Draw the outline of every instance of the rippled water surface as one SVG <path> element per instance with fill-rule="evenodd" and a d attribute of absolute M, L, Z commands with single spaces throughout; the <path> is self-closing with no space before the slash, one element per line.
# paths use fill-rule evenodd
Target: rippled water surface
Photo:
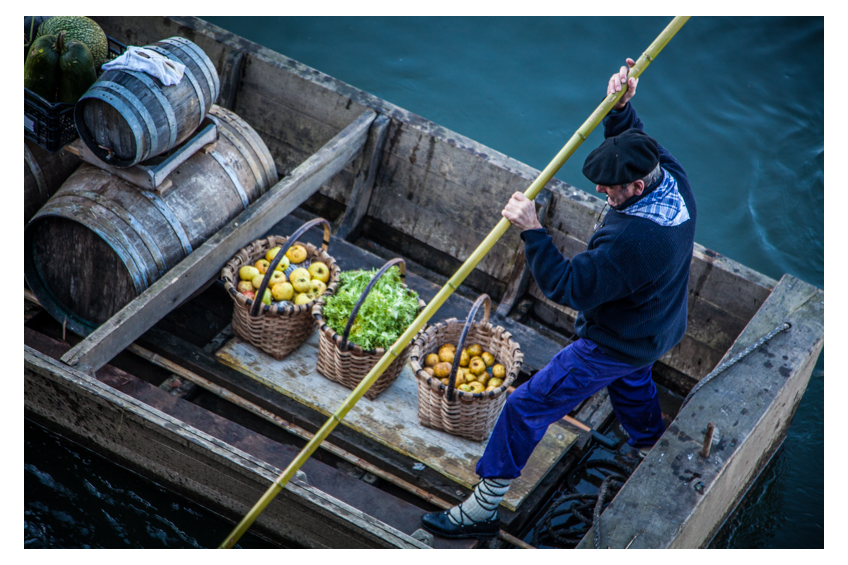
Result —
<path fill-rule="evenodd" d="M 700 208 L 696 241 L 778 280 L 785 272 L 824 288 L 823 18 L 692 18 L 644 73 L 634 103 L 648 131 L 674 154 L 688 172 Z M 606 81 L 628 55 L 636 59 L 670 20 L 657 18 L 214 18 L 208 20 L 537 168 L 543 168 L 604 97 Z M 822 547 L 824 522 L 823 354 L 781 449 L 712 544 L 716 547 Z M 586 155 L 602 141 L 602 131 L 596 130 L 556 176 L 586 191 L 592 188 L 580 171 Z M 95 534 L 71 533 L 72 543 L 53 538 L 60 545 L 122 545 L 125 534 L 120 523 L 111 533 L 105 516 L 91 525 L 110 542 L 101 542 Z M 161 527 L 167 540 L 189 546 L 201 538 L 202 529 L 164 527 L 151 518 L 154 530 Z M 109 513 L 111 508 L 96 495 L 83 504 L 91 517 Z M 160 502 L 155 509 L 168 519 L 191 512 Z M 86 479 L 98 493 L 111 493 L 95 475 Z M 159 536 L 142 532 L 140 545 L 155 546 Z M 51 515 L 49 528 L 64 529 L 62 515 Z M 40 480 L 26 466 L 28 486 Z M 115 477 L 117 490 L 133 490 Z M 27 511 L 40 512 L 37 502 L 28 502 Z M 60 496 L 44 486 L 44 497 Z"/>
<path fill-rule="evenodd" d="M 25 507 L 24 548 L 194 548 L 217 547 L 232 529 L 232 524 L 221 517 L 75 444 L 61 438 L 38 425 L 25 421 Z M 274 547 L 248 532 L 237 545 L 246 548 Z"/>

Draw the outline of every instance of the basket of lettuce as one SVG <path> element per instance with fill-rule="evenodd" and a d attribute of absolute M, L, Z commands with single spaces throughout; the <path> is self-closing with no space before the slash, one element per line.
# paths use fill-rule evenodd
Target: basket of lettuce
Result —
<path fill-rule="evenodd" d="M 392 259 L 378 271 L 348 271 L 340 273 L 340 284 L 335 295 L 318 298 L 311 312 L 319 325 L 319 347 L 317 371 L 325 377 L 353 390 L 385 354 L 387 350 L 411 324 L 426 305 L 415 292 L 405 285 L 405 262 L 401 259 Z M 410 345 L 404 348 L 364 395 L 372 401 L 395 381 L 408 360 Z"/>

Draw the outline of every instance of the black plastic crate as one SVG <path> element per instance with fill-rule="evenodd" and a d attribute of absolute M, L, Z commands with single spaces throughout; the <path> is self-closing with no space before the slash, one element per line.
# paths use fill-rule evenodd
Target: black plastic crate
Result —
<path fill-rule="evenodd" d="M 74 120 L 74 104 L 60 103 L 51 103 L 25 87 L 24 113 L 25 117 L 25 137 L 51 153 L 55 153 L 67 144 L 75 140 L 78 136 Z M 114 59 L 126 50 L 126 46 L 107 36 L 109 44 L 110 59 Z"/>

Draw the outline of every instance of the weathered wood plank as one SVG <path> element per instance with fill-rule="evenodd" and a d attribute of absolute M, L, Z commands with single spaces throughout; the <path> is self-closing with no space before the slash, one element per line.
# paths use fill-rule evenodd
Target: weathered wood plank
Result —
<path fill-rule="evenodd" d="M 355 234 L 370 204 L 374 184 L 382 157 L 390 121 L 388 117 L 380 115 L 376 118 L 369 131 L 368 139 L 362 154 L 354 164 L 354 168 L 358 170 L 355 182 L 349 198 L 346 212 L 339 222 L 335 234 L 342 239 L 350 239 Z"/>
<path fill-rule="evenodd" d="M 163 479 L 179 490 L 199 496 L 218 508 L 226 508 L 234 517 L 245 514 L 282 470 L 76 370 L 25 345 L 25 406 L 27 410 L 108 451 L 118 458 Z M 308 547 L 423 547 L 417 540 L 295 478 L 290 481 L 279 495 L 257 519 L 258 526 Z"/>
<path fill-rule="evenodd" d="M 265 134 L 262 139 L 268 147 L 279 173 L 284 176 L 290 173 L 311 156 L 296 149 Z M 324 194 L 336 201 L 346 203 L 351 191 L 355 175 L 349 164 L 330 179 L 319 189 L 319 194 Z"/>
<path fill-rule="evenodd" d="M 300 166 L 288 177 L 279 182 L 257 201 L 188 256 L 175 267 L 63 357 L 63 361 L 69 364 L 98 368 L 131 343 L 175 306 L 187 298 L 198 288 L 216 274 L 223 264 L 241 248 L 258 237 L 295 208 L 305 199 L 358 155 L 364 145 L 368 129 L 377 114 L 368 110 L 323 148 Z"/>
<path fill-rule="evenodd" d="M 632 548 L 702 547 L 708 543 L 782 441 L 804 392 L 823 344 L 824 328 L 823 292 L 789 275 L 785 275 L 731 349 L 731 354 L 756 341 L 781 322 L 789 321 L 793 326 L 705 385 L 680 412 L 672 424 L 605 511 L 601 520 L 601 547 L 623 548 L 630 543 Z M 715 436 L 709 458 L 699 456 L 707 422 L 715 422 L 719 437 Z M 592 547 L 593 534 L 591 530 L 577 547 Z"/>
<path fill-rule="evenodd" d="M 467 227 L 474 224 L 462 224 L 443 217 L 436 216 L 432 211 L 415 205 L 405 198 L 393 193 L 375 189 L 372 198 L 372 204 L 369 210 L 369 216 L 403 233 L 408 234 L 414 239 L 437 250 L 442 251 L 462 262 L 466 260 L 484 239 L 486 234 L 479 234 Z M 518 251 L 518 245 L 510 246 L 504 236 L 492 249 L 475 268 L 501 281 L 505 281 L 509 275 Z M 493 218 L 491 228 L 495 226 L 499 218 Z"/>
<path fill-rule="evenodd" d="M 486 237 L 487 219 L 494 225 L 501 217 L 501 212 L 513 193 L 527 189 L 527 181 L 515 176 L 510 176 L 512 183 L 491 182 L 490 178 L 492 169 L 480 169 L 475 177 L 464 178 L 460 184 L 422 165 L 412 165 L 407 161 L 391 154 L 387 149 L 374 193 L 376 197 L 382 198 L 390 193 L 394 199 L 403 199 L 428 213 L 436 221 L 444 220 L 464 226 L 467 231 Z M 518 231 L 505 234 L 500 240 L 511 247 L 519 245 Z M 369 213 L 376 216 L 380 215 L 373 206 Z M 468 158 L 463 154 L 456 152 L 458 158 Z M 416 232 L 411 230 L 410 234 L 416 237 Z"/>
<path fill-rule="evenodd" d="M 295 106 L 292 101 L 269 99 L 248 86 L 244 86 L 240 92 L 236 112 L 248 122 L 256 125 L 257 130 L 283 142 L 304 154 L 310 154 L 319 149 L 341 129 L 321 122 L 304 113 L 305 109 Z"/>

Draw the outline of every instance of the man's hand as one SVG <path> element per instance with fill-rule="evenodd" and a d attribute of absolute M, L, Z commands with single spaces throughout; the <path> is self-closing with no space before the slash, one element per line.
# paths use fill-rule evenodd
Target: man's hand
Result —
<path fill-rule="evenodd" d="M 633 78 L 627 79 L 628 70 L 635 65 L 635 61 L 627 57 L 626 62 L 627 66 L 622 66 L 619 71 L 610 78 L 607 89 L 607 96 L 615 92 L 621 91 L 622 85 L 627 84 L 627 90 L 618 103 L 614 107 L 616 111 L 623 109 L 627 103 L 635 94 L 639 78 Z"/>
<path fill-rule="evenodd" d="M 515 192 L 503 210 L 502 215 L 522 231 L 533 229 L 543 228 L 537 218 L 534 202 L 530 200 L 521 192 Z"/>

